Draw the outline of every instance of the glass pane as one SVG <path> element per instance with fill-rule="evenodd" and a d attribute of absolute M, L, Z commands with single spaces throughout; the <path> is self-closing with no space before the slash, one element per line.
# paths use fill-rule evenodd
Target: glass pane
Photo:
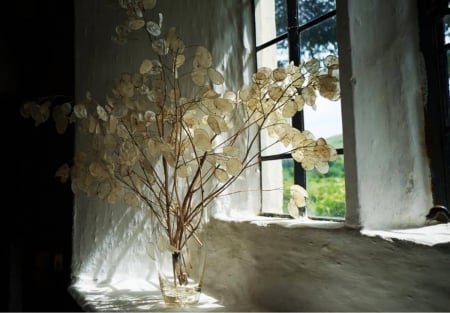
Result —
<path fill-rule="evenodd" d="M 271 68 L 282 67 L 288 64 L 289 56 L 288 47 L 288 43 L 287 39 L 270 46 L 257 52 L 257 66 L 262 68 L 262 66 Z"/>
<path fill-rule="evenodd" d="M 307 172 L 307 190 L 309 198 L 307 200 L 307 213 L 309 217 L 315 216 L 320 217 L 340 217 L 344 218 L 346 213 L 345 194 L 344 160 L 344 156 L 339 156 L 338 160 L 330 164 L 330 169 L 328 173 L 324 175 L 316 172 L 315 170 Z"/>
<path fill-rule="evenodd" d="M 301 59 L 306 61 L 314 57 L 320 59 L 324 58 L 330 54 L 338 54 L 337 36 L 336 29 L 336 17 L 332 17 L 300 33 Z"/>
<path fill-rule="evenodd" d="M 445 44 L 449 44 L 450 42 L 450 15 L 446 15 L 443 20 L 444 22 L 445 41 Z"/>
<path fill-rule="evenodd" d="M 304 108 L 304 120 L 305 128 L 313 133 L 317 138 L 322 137 L 336 144 L 332 145 L 336 148 L 343 148 L 342 139 L 342 128 L 341 105 L 341 101 L 332 101 L 318 96 L 316 111 L 309 106 Z M 308 60 L 313 57 L 321 59 L 330 54 L 338 54 L 337 46 L 336 25 L 335 16 L 322 22 L 300 34 L 302 53 L 301 59 Z"/>
<path fill-rule="evenodd" d="M 291 150 L 291 145 L 285 146 L 283 143 L 279 142 L 275 143 L 275 139 L 269 136 L 266 130 L 263 130 L 260 136 L 261 150 L 261 155 L 263 156 L 267 156 L 279 154 L 284 153 L 289 153 Z M 289 123 L 291 125 L 292 125 L 290 121 Z"/>
<path fill-rule="evenodd" d="M 285 0 L 255 0 L 255 21 L 256 41 L 256 45 L 258 46 L 268 41 L 273 39 L 277 36 L 286 32 L 287 24 L 287 17 L 286 11 Z"/>
<path fill-rule="evenodd" d="M 317 106 L 315 111 L 309 106 L 305 106 L 304 110 L 304 121 L 305 129 L 311 131 L 315 136 L 317 138 L 321 137 L 326 139 L 334 148 L 343 148 L 342 129 L 341 101 L 331 101 L 322 97 L 318 97 L 316 102 Z"/>
<path fill-rule="evenodd" d="M 304 24 L 321 16 L 335 9 L 336 7 L 336 0 L 298 0 L 298 14 L 300 25 Z"/>
<path fill-rule="evenodd" d="M 288 63 L 288 44 L 287 40 L 283 40 L 283 41 L 259 51 L 257 54 L 257 63 L 259 68 L 263 66 L 271 68 L 282 67 L 286 66 Z M 264 156 L 288 152 L 291 149 L 288 147 L 284 147 L 284 145 L 280 143 L 275 144 L 273 139 L 267 135 L 267 132 L 263 131 L 260 138 L 262 151 L 262 155 Z"/>
<path fill-rule="evenodd" d="M 278 36 L 282 34 L 287 32 L 287 15 L 286 4 L 286 0 L 276 0 L 275 3 L 276 24 L 276 35 Z M 261 1 L 265 1 L 267 0 L 263 0 Z"/>
<path fill-rule="evenodd" d="M 294 184 L 293 159 L 285 159 L 281 160 L 266 161 L 262 162 L 262 167 L 261 171 L 262 175 L 262 186 L 263 190 L 262 197 L 262 213 L 288 214 L 287 206 L 290 196 L 289 187 Z"/>

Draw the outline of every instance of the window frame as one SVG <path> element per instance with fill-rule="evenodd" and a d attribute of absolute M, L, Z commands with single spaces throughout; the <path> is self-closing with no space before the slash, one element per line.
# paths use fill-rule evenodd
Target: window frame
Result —
<path fill-rule="evenodd" d="M 287 39 L 288 45 L 288 54 L 289 62 L 293 61 L 296 66 L 300 63 L 301 48 L 300 36 L 302 32 L 309 30 L 322 22 L 337 16 L 337 12 L 336 7 L 332 10 L 305 23 L 301 24 L 300 23 L 298 15 L 299 9 L 299 0 L 285 0 L 287 19 L 287 31 L 255 47 L 255 54 L 282 41 Z M 306 172 L 298 162 L 293 162 L 294 166 L 294 184 L 300 185 L 306 189 Z M 290 153 L 279 153 L 281 154 L 263 155 L 260 154 L 260 162 L 279 160 L 289 159 L 292 160 L 292 157 Z M 305 130 L 304 114 L 303 110 L 296 113 L 292 118 L 292 126 L 302 131 Z M 326 217 L 316 217 L 320 219 L 335 220 L 343 221 L 346 218 Z M 336 148 L 338 156 L 344 156 L 344 148 Z M 271 213 L 264 213 L 261 206 L 261 215 L 274 215 Z M 256 8 L 255 0 L 253 0 L 253 8 Z M 262 169 L 259 174 L 262 176 Z"/>
<path fill-rule="evenodd" d="M 425 69 L 428 79 L 426 84 L 427 92 L 426 104 L 424 110 L 427 153 L 430 161 L 431 180 L 433 199 L 434 204 L 440 204 L 449 207 L 450 195 L 450 119 L 449 77 L 447 59 L 447 54 L 450 49 L 450 43 L 445 44 L 443 17 L 449 15 L 450 11 L 447 0 L 418 0 L 419 33 L 420 47 L 423 54 Z"/>

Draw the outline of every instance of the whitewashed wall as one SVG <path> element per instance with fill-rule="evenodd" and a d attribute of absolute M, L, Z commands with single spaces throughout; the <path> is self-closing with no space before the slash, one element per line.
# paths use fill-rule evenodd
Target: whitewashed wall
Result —
<path fill-rule="evenodd" d="M 374 229 L 418 226 L 423 225 L 426 215 L 432 204 L 429 162 L 426 156 L 423 115 L 425 103 L 425 82 L 419 45 L 416 1 L 404 0 L 349 0 L 337 2 L 343 11 L 342 17 L 348 14 L 348 21 L 340 19 L 340 36 L 343 40 L 340 50 L 340 57 L 345 67 L 341 65 L 343 115 L 344 131 L 345 167 L 348 172 L 346 187 L 351 223 Z"/>

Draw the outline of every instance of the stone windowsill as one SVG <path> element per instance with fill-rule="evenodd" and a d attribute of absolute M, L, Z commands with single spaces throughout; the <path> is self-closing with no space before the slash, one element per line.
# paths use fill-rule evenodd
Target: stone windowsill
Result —
<path fill-rule="evenodd" d="M 377 236 L 383 239 L 391 241 L 394 240 L 400 240 L 409 241 L 418 244 L 429 246 L 450 242 L 450 223 L 448 224 L 442 224 L 430 225 L 422 227 L 401 229 L 381 230 L 374 230 L 362 229 L 361 234 L 365 236 L 373 237 Z M 344 222 L 337 221 L 305 219 L 297 219 L 277 218 L 260 216 L 252 217 L 219 217 L 220 220 L 234 222 L 246 222 L 260 226 L 277 225 L 288 228 L 309 228 L 332 229 L 337 229 L 346 227 Z"/>
<path fill-rule="evenodd" d="M 159 291 L 157 283 L 145 281 L 131 281 L 126 279 L 112 283 L 99 283 L 94 281 L 89 278 L 80 278 L 76 283 L 71 286 L 69 290 L 71 294 L 82 308 L 87 311 L 192 311 L 192 307 L 182 308 L 173 308 L 165 306 Z M 368 237 L 379 237 L 389 241 L 398 240 L 411 241 L 421 245 L 432 246 L 437 244 L 450 242 L 450 224 L 439 224 L 420 228 L 384 231 L 378 230 L 362 230 L 361 235 Z M 340 229 L 345 227 L 343 222 L 309 220 L 297 220 L 281 218 L 255 217 L 251 218 L 226 219 L 230 221 L 265 227 L 271 225 L 276 225 L 286 228 L 295 228 Z M 195 307 L 195 311 L 226 311 L 224 304 L 206 294 L 202 294 L 199 305 Z M 277 228 L 268 227 L 268 231 L 272 230 L 276 231 Z"/>

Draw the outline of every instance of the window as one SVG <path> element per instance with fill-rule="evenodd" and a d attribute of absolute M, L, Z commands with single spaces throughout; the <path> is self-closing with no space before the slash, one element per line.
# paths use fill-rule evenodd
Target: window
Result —
<path fill-rule="evenodd" d="M 287 202 L 289 198 L 289 186 L 295 183 L 306 187 L 309 193 L 308 206 L 308 216 L 334 217 L 345 218 L 345 189 L 343 153 L 342 126 L 340 102 L 332 102 L 320 97 L 316 110 L 308 106 L 294 116 L 292 120 L 292 125 L 301 130 L 309 130 L 317 137 L 323 137 L 337 149 L 339 154 L 339 159 L 331 164 L 329 173 L 325 175 L 318 173 L 314 170 L 306 173 L 291 157 L 288 150 L 282 145 L 275 145 L 264 151 L 261 157 L 262 203 L 262 214 L 287 214 Z M 312 58 L 322 59 L 330 54 L 338 54 L 338 49 L 336 31 L 336 0 L 255 0 L 255 9 L 257 66 L 275 67 L 287 65 L 290 60 L 297 64 L 301 61 L 306 61 Z M 261 141 L 261 148 L 268 147 L 271 143 L 269 138 L 263 134 Z"/>
<path fill-rule="evenodd" d="M 430 1 L 420 0 L 419 5 L 420 41 L 421 48 L 424 58 L 428 81 L 427 104 L 425 110 L 425 114 L 428 155 L 430 159 L 432 189 L 434 203 L 448 206 L 450 202 L 450 111 L 449 89 L 450 87 L 450 5 L 447 0 L 436 0 Z"/>

